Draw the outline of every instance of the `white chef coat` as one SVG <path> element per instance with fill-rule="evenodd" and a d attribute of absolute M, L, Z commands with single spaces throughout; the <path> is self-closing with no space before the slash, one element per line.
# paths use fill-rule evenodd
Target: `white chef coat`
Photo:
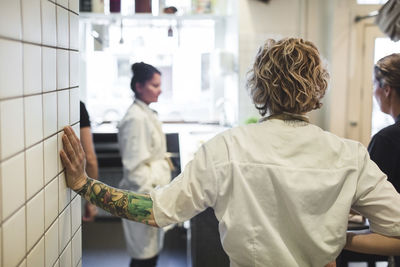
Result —
<path fill-rule="evenodd" d="M 165 135 L 162 131 L 161 123 L 158 119 L 154 111 L 149 108 L 144 102 L 136 99 L 118 125 L 118 139 L 123 166 L 123 177 L 119 185 L 120 188 L 131 190 L 141 193 L 148 193 L 154 188 L 159 185 L 164 185 L 170 182 L 171 178 L 170 166 L 165 158 L 166 152 L 166 140 Z M 124 232 L 129 255 L 136 259 L 146 259 L 155 256 L 162 249 L 164 233 L 162 229 L 159 229 L 139 223 L 123 219 Z"/>
<path fill-rule="evenodd" d="M 313 125 L 302 121 L 285 121 L 278 119 L 271 119 L 260 123 L 234 128 L 224 132 L 203 145 L 181 175 L 174 179 L 169 185 L 151 191 L 155 221 L 160 226 L 187 220 L 208 207 L 212 207 L 219 222 L 219 230 L 223 247 L 230 259 L 231 266 L 286 266 L 323 266 L 336 258 L 345 244 L 348 215 L 351 207 L 369 218 L 372 231 L 391 236 L 400 236 L 400 196 L 369 156 L 366 149 L 358 142 L 340 138 Z"/>

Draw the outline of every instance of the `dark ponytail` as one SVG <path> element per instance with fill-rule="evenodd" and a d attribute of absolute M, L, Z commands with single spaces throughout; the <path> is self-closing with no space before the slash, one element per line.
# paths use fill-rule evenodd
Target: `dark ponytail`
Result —
<path fill-rule="evenodd" d="M 136 83 L 144 84 L 146 82 L 152 79 L 153 75 L 156 73 L 160 75 L 161 75 L 161 72 L 151 65 L 142 62 L 138 63 L 134 63 L 131 67 L 132 73 L 133 74 L 130 85 L 133 92 L 136 94 Z"/>

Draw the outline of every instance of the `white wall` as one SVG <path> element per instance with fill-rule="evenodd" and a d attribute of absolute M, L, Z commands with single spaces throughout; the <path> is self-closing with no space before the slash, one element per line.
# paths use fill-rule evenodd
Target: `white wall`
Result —
<path fill-rule="evenodd" d="M 78 0 L 57 0 L 57 2 L 45 0 L 0 0 L 0 266 L 26 266 L 30 267 L 47 266 L 81 266 L 81 218 L 80 197 L 66 187 L 64 175 L 58 154 L 61 147 L 61 133 L 62 127 L 69 124 L 79 131 L 78 36 Z"/>

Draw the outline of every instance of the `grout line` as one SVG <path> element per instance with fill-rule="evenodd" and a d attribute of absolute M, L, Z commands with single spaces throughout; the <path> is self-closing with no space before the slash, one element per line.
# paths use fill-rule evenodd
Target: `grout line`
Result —
<path fill-rule="evenodd" d="M 70 7 L 65 7 L 59 4 L 54 2 L 55 1 L 48 1 L 54 3 L 55 5 L 64 9 L 70 12 L 79 16 L 79 14 L 74 11 L 70 9 L 68 8 Z"/>
<path fill-rule="evenodd" d="M 33 144 L 28 147 L 24 148 L 24 149 L 13 154 L 1 160 L 0 163 L 2 163 L 14 157 L 19 155 L 20 154 L 25 152 L 29 149 L 57 135 L 64 130 L 57 130 L 57 132 L 52 134 L 45 138 L 40 141 Z M 69 125 L 72 127 L 76 125 L 79 124 L 79 121 Z"/>
<path fill-rule="evenodd" d="M 68 48 L 55 46 L 44 44 L 39 44 L 34 42 L 22 40 L 23 39 L 18 39 L 10 37 L 4 36 L 3 37 L 0 33 L 0 40 L 4 40 L 11 41 L 19 42 L 23 44 L 29 44 L 44 47 L 58 49 L 66 50 L 71 51 L 79 52 L 79 49 Z"/>
<path fill-rule="evenodd" d="M 47 230 L 45 229 L 43 233 L 38 239 L 32 246 L 33 247 L 28 250 L 26 250 L 26 252 L 25 257 L 16 265 L 18 266 L 26 259 L 27 261 L 27 258 L 28 254 L 32 252 L 32 251 L 40 242 L 43 238 L 44 248 L 45 246 L 45 234 L 53 225 L 59 217 L 59 214 L 56 219 L 52 222 Z M 61 254 L 63 253 L 68 246 L 68 243 L 70 243 L 71 245 L 71 250 L 72 252 L 72 240 L 78 232 L 82 230 L 82 223 L 72 235 L 72 231 L 71 233 L 71 237 L 63 250 L 59 253 L 58 252 L 58 257 L 55 261 L 55 262 L 60 259 Z M 59 229 L 57 232 L 58 235 L 59 231 Z M 46 257 L 43 258 L 46 259 Z"/>
<path fill-rule="evenodd" d="M 33 96 L 44 95 L 50 93 L 58 92 L 67 90 L 71 90 L 79 88 L 79 86 L 72 86 L 74 87 L 69 87 L 65 88 L 57 89 L 54 90 L 36 93 L 26 94 L 18 96 L 5 97 L 0 99 L 0 102 L 10 100 L 22 98 Z"/>

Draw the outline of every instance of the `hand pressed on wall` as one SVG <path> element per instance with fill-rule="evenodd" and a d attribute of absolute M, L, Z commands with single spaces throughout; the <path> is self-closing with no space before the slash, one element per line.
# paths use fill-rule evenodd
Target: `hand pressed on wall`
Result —
<path fill-rule="evenodd" d="M 62 136 L 63 146 L 63 150 L 60 151 L 60 155 L 62 162 L 65 167 L 66 171 L 66 178 L 67 186 L 76 191 L 80 189 L 86 182 L 87 176 L 85 170 L 85 154 L 78 138 L 75 133 L 69 125 L 64 128 L 64 135 Z"/>

